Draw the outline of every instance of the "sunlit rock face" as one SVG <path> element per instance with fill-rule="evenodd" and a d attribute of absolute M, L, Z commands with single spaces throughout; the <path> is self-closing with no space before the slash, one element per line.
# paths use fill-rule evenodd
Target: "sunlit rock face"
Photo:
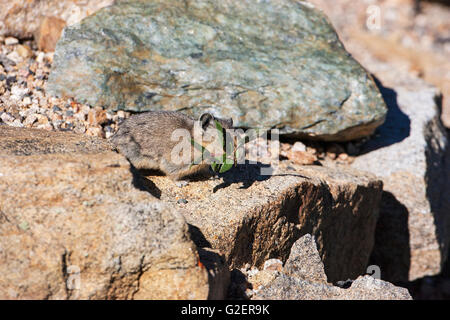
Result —
<path fill-rule="evenodd" d="M 136 111 L 161 110 L 180 110 L 195 117 L 206 111 L 223 118 L 232 117 L 237 127 L 280 128 L 281 133 L 324 140 L 345 141 L 368 135 L 383 122 L 386 114 L 386 106 L 373 80 L 360 64 L 351 57 L 340 42 L 333 28 L 323 13 L 305 2 L 283 0 L 269 1 L 153 0 L 149 1 L 121 1 L 112 6 L 104 8 L 74 25 L 67 27 L 57 45 L 53 68 L 47 88 L 50 93 L 62 97 L 73 97 L 80 102 L 116 109 Z"/>

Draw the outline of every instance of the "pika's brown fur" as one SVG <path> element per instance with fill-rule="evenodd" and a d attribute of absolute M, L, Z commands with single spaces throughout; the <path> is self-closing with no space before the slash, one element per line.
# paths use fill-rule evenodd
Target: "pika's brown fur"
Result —
<path fill-rule="evenodd" d="M 133 115 L 120 124 L 118 130 L 115 135 L 111 137 L 111 141 L 118 151 L 124 155 L 136 169 L 149 169 L 160 170 L 174 180 L 184 179 L 190 176 L 199 174 L 206 174 L 210 165 L 209 163 L 192 164 L 194 157 L 194 151 L 190 140 L 185 141 L 191 150 L 191 158 L 181 163 L 176 163 L 178 159 L 174 155 L 174 151 L 180 148 L 180 138 L 178 135 L 178 140 L 172 139 L 173 132 L 178 129 L 182 129 L 197 141 L 197 137 L 205 138 L 206 142 L 212 135 L 217 134 L 214 120 L 216 120 L 221 124 L 223 128 L 228 129 L 232 127 L 232 119 L 226 120 L 215 118 L 210 113 L 203 113 L 197 121 L 180 112 L 160 111 L 152 111 Z"/>

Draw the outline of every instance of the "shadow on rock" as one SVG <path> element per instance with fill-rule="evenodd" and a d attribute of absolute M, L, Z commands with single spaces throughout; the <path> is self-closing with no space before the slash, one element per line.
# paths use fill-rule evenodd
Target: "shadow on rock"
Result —
<path fill-rule="evenodd" d="M 188 223 L 189 232 L 191 236 L 191 238 L 197 247 L 202 248 L 212 248 L 212 247 L 211 243 L 207 240 L 199 228 L 193 225 Z"/>
<path fill-rule="evenodd" d="M 408 225 L 408 221 L 409 213 L 407 208 L 395 198 L 393 194 L 389 192 L 383 191 L 381 202 L 380 212 L 376 227 L 374 248 L 370 260 L 370 265 L 376 265 L 380 267 L 381 271 L 381 278 L 388 281 L 392 279 L 408 279 L 410 266 L 410 237 Z"/>
<path fill-rule="evenodd" d="M 244 164 L 239 164 L 234 167 L 230 170 L 226 172 L 218 175 L 223 179 L 223 183 L 216 186 L 213 191 L 214 193 L 221 189 L 229 187 L 231 184 L 240 183 L 243 185 L 239 189 L 246 189 L 252 186 L 254 182 L 259 181 L 264 181 L 269 179 L 273 176 L 297 176 L 302 178 L 309 179 L 309 177 L 304 176 L 297 173 L 284 173 L 278 174 L 274 173 L 275 169 L 269 164 L 259 163 L 261 162 L 254 163 L 250 163 L 247 159 Z"/>
<path fill-rule="evenodd" d="M 148 192 L 155 197 L 159 199 L 161 198 L 161 190 L 150 180 L 145 177 L 145 176 L 150 175 L 154 175 L 155 173 L 154 171 L 150 171 L 144 170 L 144 171 L 136 169 L 133 165 L 130 164 L 130 170 L 133 176 L 133 183 L 134 187 L 142 191 Z"/>
<path fill-rule="evenodd" d="M 252 288 L 251 284 L 248 282 L 246 277 L 243 272 L 238 269 L 235 269 L 231 270 L 231 278 L 230 285 L 228 289 L 227 299 L 236 300 L 249 300 L 245 292 L 248 288 Z"/>
<path fill-rule="evenodd" d="M 411 122 L 408 116 L 403 112 L 400 109 L 397 102 L 397 94 L 393 89 L 385 87 L 382 84 L 375 76 L 374 78 L 375 82 L 380 91 L 387 106 L 388 110 L 385 122 L 381 126 L 377 128 L 374 135 L 363 147 L 362 154 L 400 142 L 410 135 L 410 128 Z"/>
<path fill-rule="evenodd" d="M 269 179 L 271 175 L 269 174 L 272 172 L 271 167 L 269 164 L 256 163 L 254 164 L 247 161 L 243 164 L 238 164 L 230 170 L 226 172 L 218 175 L 223 179 L 223 183 L 220 184 L 215 187 L 214 188 L 213 192 L 217 192 L 219 189 L 226 188 L 233 184 L 237 183 L 241 183 L 242 185 L 239 189 L 246 189 L 253 185 L 254 181 L 263 181 Z"/>
<path fill-rule="evenodd" d="M 435 129 L 440 128 L 448 140 L 449 136 L 438 119 L 436 124 L 427 126 L 426 131 L 427 143 L 435 147 L 427 148 L 425 155 L 427 168 L 425 177 L 426 185 L 426 196 L 430 203 L 431 210 L 435 223 L 436 235 L 442 255 L 441 259 L 442 266 L 448 257 L 450 230 L 450 220 L 447 215 L 450 214 L 450 198 L 449 194 L 450 186 L 450 148 L 447 143 L 446 149 L 439 143 L 437 138 L 440 133 Z M 437 98 L 436 103 L 442 111 L 442 96 Z"/>

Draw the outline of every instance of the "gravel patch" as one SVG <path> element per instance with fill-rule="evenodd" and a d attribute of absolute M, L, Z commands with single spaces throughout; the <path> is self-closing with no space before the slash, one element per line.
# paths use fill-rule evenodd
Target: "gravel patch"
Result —
<path fill-rule="evenodd" d="M 72 99 L 61 99 L 53 97 L 47 94 L 45 89 L 53 58 L 53 53 L 46 53 L 37 50 L 33 42 L 29 41 L 21 42 L 14 38 L 9 37 L 4 39 L 0 38 L 0 124 L 4 123 L 11 126 L 52 130 L 73 131 L 77 133 L 107 138 L 115 133 L 120 122 L 129 116 L 129 112 L 105 110 L 101 107 L 93 107 L 78 103 Z"/>

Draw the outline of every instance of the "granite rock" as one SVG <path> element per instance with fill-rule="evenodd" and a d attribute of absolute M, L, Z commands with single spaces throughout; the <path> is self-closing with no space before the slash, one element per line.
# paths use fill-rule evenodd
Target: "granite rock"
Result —
<path fill-rule="evenodd" d="M 367 3 L 348 0 L 331 1 L 319 0 L 310 0 L 328 14 L 347 50 L 379 81 L 378 85 L 388 107 L 388 111 L 385 123 L 379 127 L 372 138 L 361 151 L 363 155 L 357 157 L 354 166 L 360 170 L 365 170 L 377 174 L 384 182 L 384 190 L 376 234 L 376 242 L 371 263 L 379 265 L 382 279 L 394 282 L 400 281 L 404 282 L 420 278 L 427 284 L 428 277 L 441 273 L 447 257 L 450 234 L 450 198 L 447 194 L 450 189 L 450 150 L 448 144 L 448 134 L 439 119 L 440 112 L 442 121 L 450 119 L 450 73 L 444 71 L 449 67 L 448 48 L 441 40 L 448 32 L 447 26 L 450 15 L 450 10 L 424 1 L 420 1 L 421 9 L 420 14 L 414 9 L 420 2 L 415 0 L 393 1 L 376 0 L 371 2 L 371 14 Z M 381 13 L 380 29 L 367 29 L 368 18 L 375 10 Z"/>
<path fill-rule="evenodd" d="M 324 140 L 349 140 L 369 135 L 384 121 L 386 110 L 384 102 L 370 75 L 348 54 L 325 16 L 307 3 L 286 0 L 262 1 L 164 0 L 141 1 L 132 0 L 118 2 L 86 18 L 80 23 L 67 27 L 57 45 L 53 67 L 47 86 L 49 93 L 61 97 L 72 97 L 80 102 L 113 109 L 125 109 L 131 111 L 162 110 L 181 110 L 195 117 L 208 110 L 218 117 L 233 118 L 235 125 L 241 127 L 279 128 L 282 133 Z"/>
<path fill-rule="evenodd" d="M 266 286 L 260 289 L 252 299 L 255 300 L 412 300 L 412 299 L 407 289 L 395 286 L 392 284 L 383 280 L 375 279 L 370 276 L 361 276 L 353 282 L 350 288 L 345 289 L 327 284 L 311 282 L 283 274 L 281 274 Z"/>
<path fill-rule="evenodd" d="M 287 262 L 281 272 L 272 273 L 272 279 L 266 275 L 265 278 L 271 280 L 256 289 L 252 299 L 258 300 L 262 299 L 267 300 L 356 300 L 411 300 L 411 297 L 407 289 L 395 286 L 388 282 L 377 279 L 367 275 L 358 277 L 356 280 L 345 281 L 349 288 L 343 288 L 327 283 L 323 265 L 316 247 L 315 238 L 308 233 L 295 242 Z"/>
<path fill-rule="evenodd" d="M 276 258 L 286 262 L 294 242 L 304 234 L 309 233 L 315 237 L 329 282 L 353 278 L 365 272 L 373 245 L 375 227 L 378 216 L 378 207 L 382 190 L 382 183 L 373 176 L 346 168 L 334 169 L 316 166 L 284 168 L 280 162 L 279 173 L 270 176 L 260 175 L 260 166 L 247 164 L 236 167 L 216 179 L 201 181 L 193 181 L 180 189 L 168 177 L 152 175 L 144 178 L 140 183 L 163 202 L 177 206 L 186 218 L 197 246 L 217 249 L 224 253 L 230 268 L 240 268 L 246 265 L 262 268 L 266 260 Z M 184 203 L 177 200 L 185 199 Z"/>
<path fill-rule="evenodd" d="M 103 140 L 74 134 L 31 129 L 20 129 L 0 125 L 0 299 L 205 299 L 211 295 L 207 269 L 200 263 L 198 251 L 190 238 L 189 228 L 180 212 L 134 187 L 134 179 L 127 160 L 111 150 Z"/>
<path fill-rule="evenodd" d="M 325 273 L 323 264 L 316 246 L 315 238 L 309 234 L 306 235 L 297 240 L 292 247 L 290 252 L 289 257 L 284 266 L 284 271 L 287 275 L 291 275 L 295 277 L 319 283 L 327 283 L 327 278 Z"/>
<path fill-rule="evenodd" d="M 386 77 L 381 89 L 388 103 L 389 109 L 386 122 L 378 129 L 373 139 L 369 140 L 364 147 L 360 156 L 356 157 L 352 166 L 375 174 L 383 180 L 384 189 L 380 209 L 380 215 L 376 232 L 376 242 L 372 258 L 372 263 L 380 266 L 382 278 L 392 282 L 403 281 L 411 281 L 429 275 L 439 274 L 447 258 L 450 240 L 450 199 L 448 192 L 450 185 L 450 154 L 447 134 L 440 120 L 440 94 L 438 90 L 422 81 L 398 72 L 393 80 Z"/>

